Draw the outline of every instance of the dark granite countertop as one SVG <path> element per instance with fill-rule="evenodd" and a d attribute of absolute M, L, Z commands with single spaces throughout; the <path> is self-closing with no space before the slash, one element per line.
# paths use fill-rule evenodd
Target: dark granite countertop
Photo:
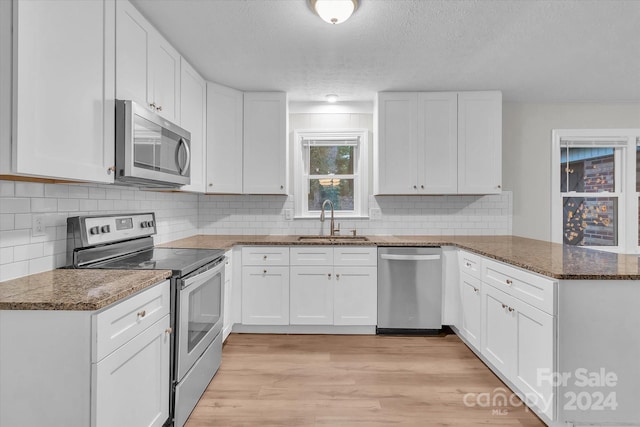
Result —
<path fill-rule="evenodd" d="M 159 246 L 193 248 L 214 248 L 229 249 L 236 245 L 320 245 L 324 244 L 382 246 L 453 246 L 463 249 L 534 272 L 550 277 L 563 280 L 640 280 L 639 256 L 617 254 L 578 247 L 572 247 L 544 241 L 512 236 L 366 236 L 370 240 L 366 242 L 342 241 L 337 243 L 333 242 L 302 242 L 298 240 L 299 236 L 277 235 L 199 235 L 167 243 Z"/>
<path fill-rule="evenodd" d="M 64 310 L 89 311 L 98 310 L 159 282 L 171 277 L 171 270 L 139 270 L 135 271 L 123 270 L 65 269 L 57 269 L 10 280 L 0 283 L 0 310 Z"/>

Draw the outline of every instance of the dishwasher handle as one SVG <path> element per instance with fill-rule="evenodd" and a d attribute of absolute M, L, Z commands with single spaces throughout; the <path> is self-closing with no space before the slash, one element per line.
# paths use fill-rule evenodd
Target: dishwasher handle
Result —
<path fill-rule="evenodd" d="M 387 260 L 410 261 L 425 261 L 438 260 L 442 257 L 438 254 L 434 255 L 424 255 L 394 254 L 380 254 L 381 259 Z"/>

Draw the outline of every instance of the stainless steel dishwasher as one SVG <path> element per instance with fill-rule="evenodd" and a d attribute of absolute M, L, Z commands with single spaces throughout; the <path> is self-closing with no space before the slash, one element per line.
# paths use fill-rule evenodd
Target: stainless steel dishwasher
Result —
<path fill-rule="evenodd" d="M 440 333 L 442 326 L 442 252 L 440 247 L 378 247 L 378 293 L 377 334 L 395 333 L 400 334 L 422 334 L 427 335 Z"/>

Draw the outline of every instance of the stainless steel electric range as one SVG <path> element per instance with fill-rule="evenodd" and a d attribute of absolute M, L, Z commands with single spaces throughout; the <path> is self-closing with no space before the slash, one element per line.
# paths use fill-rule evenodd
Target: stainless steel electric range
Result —
<path fill-rule="evenodd" d="M 156 269 L 163 270 L 172 270 L 171 285 L 171 327 L 174 332 L 171 336 L 170 365 L 171 373 L 169 417 L 164 425 L 182 427 L 220 365 L 222 348 L 222 342 L 224 263 L 224 249 L 186 249 L 154 247 L 152 235 L 156 234 L 155 213 L 138 214 L 122 214 L 102 216 L 79 216 L 67 218 L 67 263 L 69 267 L 78 268 L 140 270 Z"/>

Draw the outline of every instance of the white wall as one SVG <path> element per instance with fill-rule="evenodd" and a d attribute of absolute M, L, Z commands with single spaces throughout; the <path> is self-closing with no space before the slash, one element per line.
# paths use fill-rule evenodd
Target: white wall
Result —
<path fill-rule="evenodd" d="M 70 216 L 130 212 L 156 212 L 158 234 L 154 238 L 157 244 L 197 234 L 198 214 L 198 195 L 184 193 L 148 192 L 132 188 L 115 186 L 78 184 L 50 184 L 0 180 L 0 281 L 49 270 L 66 265 L 66 218 Z M 45 215 L 45 236 L 32 236 L 32 215 Z"/>
<path fill-rule="evenodd" d="M 503 182 L 504 188 L 513 192 L 513 235 L 546 240 L 551 239 L 550 220 L 551 134 L 552 129 L 604 128 L 640 128 L 640 103 L 531 103 L 503 103 Z"/>

